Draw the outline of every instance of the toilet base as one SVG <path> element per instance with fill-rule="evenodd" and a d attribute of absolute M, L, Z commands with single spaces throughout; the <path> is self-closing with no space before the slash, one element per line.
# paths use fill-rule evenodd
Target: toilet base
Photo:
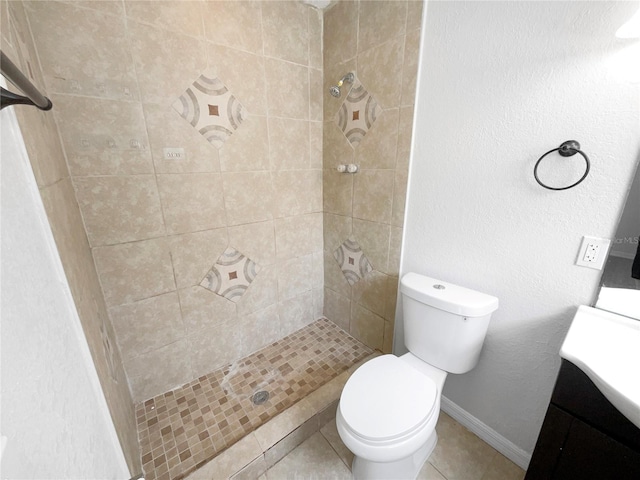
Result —
<path fill-rule="evenodd" d="M 352 478 L 355 480 L 415 480 L 424 464 L 433 451 L 437 443 L 437 436 L 435 428 L 424 445 L 411 455 L 396 461 L 390 462 L 376 462 L 365 459 L 361 457 L 355 456 L 352 464 Z"/>

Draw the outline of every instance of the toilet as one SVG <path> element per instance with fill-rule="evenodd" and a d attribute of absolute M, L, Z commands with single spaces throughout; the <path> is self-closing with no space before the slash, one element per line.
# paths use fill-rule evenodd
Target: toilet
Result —
<path fill-rule="evenodd" d="M 403 311 L 405 344 L 409 352 L 401 356 L 383 355 L 370 360 L 358 368 L 348 380 L 341 395 L 336 416 L 337 429 L 342 441 L 354 455 L 352 469 L 353 479 L 360 480 L 415 479 L 438 441 L 435 427 L 440 409 L 440 397 L 447 373 L 461 374 L 469 371 L 477 364 L 492 313 L 498 308 L 498 298 L 415 273 L 406 273 L 400 283 Z"/>

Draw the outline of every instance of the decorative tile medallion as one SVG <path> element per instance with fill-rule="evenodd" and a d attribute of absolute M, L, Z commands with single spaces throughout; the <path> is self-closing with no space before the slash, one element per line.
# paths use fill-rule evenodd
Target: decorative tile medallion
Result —
<path fill-rule="evenodd" d="M 247 113 L 243 106 L 221 81 L 210 72 L 205 72 L 174 102 L 173 108 L 208 140 L 213 146 L 220 148 L 241 124 Z"/>
<path fill-rule="evenodd" d="M 368 273 L 372 271 L 373 269 L 371 264 L 356 241 L 352 239 L 347 239 L 334 253 L 334 257 L 350 285 L 354 285 L 356 283 Z"/>
<path fill-rule="evenodd" d="M 251 283 L 255 279 L 260 268 L 257 264 L 234 248 L 228 247 L 218 259 L 199 285 L 213 292 L 234 302 L 238 301 L 246 291 Z"/>
<path fill-rule="evenodd" d="M 381 108 L 373 97 L 357 79 L 339 110 L 336 119 L 337 124 L 352 145 L 356 147 L 361 141 L 370 129 L 381 112 Z"/>

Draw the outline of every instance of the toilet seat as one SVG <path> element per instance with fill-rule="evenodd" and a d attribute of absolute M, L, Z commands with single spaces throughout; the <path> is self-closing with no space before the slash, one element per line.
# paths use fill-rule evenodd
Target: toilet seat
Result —
<path fill-rule="evenodd" d="M 434 381 L 394 355 L 384 355 L 369 361 L 356 370 L 347 382 L 343 390 L 340 401 L 340 412 L 344 427 L 363 442 L 371 444 L 402 442 L 404 439 L 420 432 L 429 421 L 433 415 L 439 400 L 437 387 Z"/>

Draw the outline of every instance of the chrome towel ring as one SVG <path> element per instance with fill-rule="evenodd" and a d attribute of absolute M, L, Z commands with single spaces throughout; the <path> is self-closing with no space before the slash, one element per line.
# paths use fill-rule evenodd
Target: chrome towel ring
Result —
<path fill-rule="evenodd" d="M 587 176 L 590 170 L 590 162 L 586 154 L 580 150 L 580 143 L 574 140 L 570 140 L 562 143 L 560 147 L 551 150 L 542 155 L 535 164 L 534 171 L 534 177 L 538 184 L 547 189 L 557 191 L 570 189 L 581 183 Z M 551 187 L 543 183 L 539 178 L 537 172 L 540 163 L 546 156 L 557 151 L 562 157 L 569 157 L 574 155 L 577 153 L 581 155 L 584 159 L 586 164 L 586 170 L 580 179 L 576 182 L 568 186 L 562 187 Z"/>

